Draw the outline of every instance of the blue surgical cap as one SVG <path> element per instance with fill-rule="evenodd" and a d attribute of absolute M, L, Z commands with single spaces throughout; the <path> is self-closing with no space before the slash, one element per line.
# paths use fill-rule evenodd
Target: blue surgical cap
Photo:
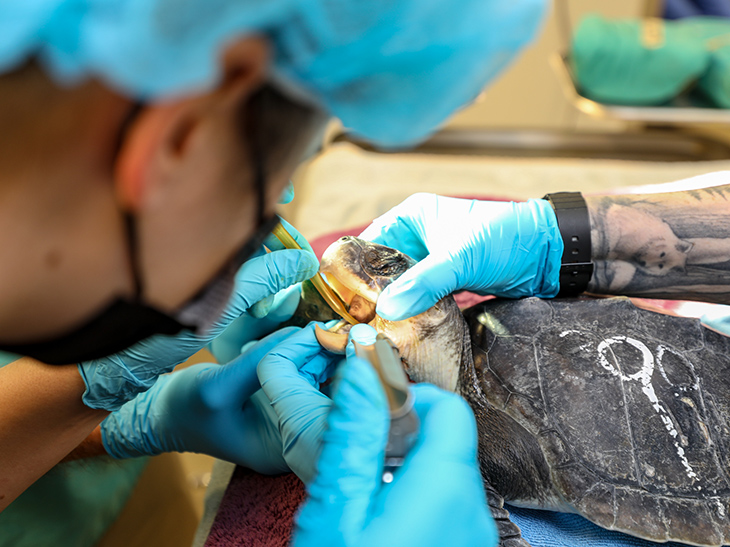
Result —
<path fill-rule="evenodd" d="M 219 53 L 228 41 L 250 34 L 266 34 L 274 47 L 272 78 L 280 86 L 323 107 L 356 133 L 382 146 L 406 146 L 425 137 L 454 111 L 475 98 L 486 83 L 494 77 L 534 35 L 545 10 L 544 0 L 21 0 L 0 0 L 0 71 L 9 71 L 33 55 L 59 82 L 73 82 L 90 75 L 100 77 L 130 96 L 146 100 L 207 89 L 217 81 Z"/>

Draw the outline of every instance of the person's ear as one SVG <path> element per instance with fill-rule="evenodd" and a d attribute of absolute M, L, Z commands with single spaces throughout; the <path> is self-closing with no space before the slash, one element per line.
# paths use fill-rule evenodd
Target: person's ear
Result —
<path fill-rule="evenodd" d="M 247 37 L 230 43 L 224 50 L 220 60 L 220 80 L 216 87 L 207 92 L 158 103 L 147 105 L 129 129 L 115 167 L 116 193 L 121 206 L 132 211 L 139 210 L 147 200 L 154 199 L 155 188 L 167 181 L 175 181 L 175 173 L 185 166 L 187 146 L 194 138 L 202 123 L 211 112 L 211 103 L 216 102 L 217 110 L 229 108 L 233 110 L 264 83 L 269 67 L 269 43 L 262 37 Z"/>

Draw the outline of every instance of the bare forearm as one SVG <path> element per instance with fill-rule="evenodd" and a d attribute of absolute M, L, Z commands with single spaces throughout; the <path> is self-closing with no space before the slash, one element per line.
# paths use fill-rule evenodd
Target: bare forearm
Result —
<path fill-rule="evenodd" d="M 0 511 L 6 507 L 31 484 L 78 446 L 103 419 L 108 412 L 87 408 L 80 399 L 85 388 L 76 366 L 48 366 L 29 359 L 21 359 L 0 369 Z"/>
<path fill-rule="evenodd" d="M 108 455 L 103 445 L 101 433 L 101 427 L 97 426 L 83 441 L 66 456 L 63 458 L 63 462 L 87 458 L 95 457 L 103 455 Z"/>
<path fill-rule="evenodd" d="M 591 222 L 591 237 L 595 270 L 588 288 L 589 292 L 661 298 L 697 300 L 730 304 L 730 184 L 706 189 L 659 194 L 608 196 L 586 196 Z"/>

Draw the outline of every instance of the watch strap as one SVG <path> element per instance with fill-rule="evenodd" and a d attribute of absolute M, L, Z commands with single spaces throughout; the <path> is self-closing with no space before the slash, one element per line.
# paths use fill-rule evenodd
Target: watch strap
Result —
<path fill-rule="evenodd" d="M 542 198 L 550 203 L 554 210 L 564 245 L 559 276 L 560 289 L 557 297 L 575 296 L 585 291 L 593 273 L 593 264 L 591 260 L 591 245 L 590 220 L 585 200 L 580 192 L 559 192 L 547 194 Z"/>

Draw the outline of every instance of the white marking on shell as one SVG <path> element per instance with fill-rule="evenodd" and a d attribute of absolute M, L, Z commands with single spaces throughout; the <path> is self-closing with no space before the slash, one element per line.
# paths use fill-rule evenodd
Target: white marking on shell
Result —
<path fill-rule="evenodd" d="M 584 333 L 578 330 L 573 329 L 569 329 L 559 334 L 560 337 L 562 338 L 570 334 L 577 334 L 581 336 L 582 337 L 584 337 Z M 582 351 L 587 351 L 591 346 L 590 342 L 585 344 L 581 344 L 578 349 Z"/>
<path fill-rule="evenodd" d="M 697 392 L 700 389 L 698 376 L 695 373 L 695 369 L 693 363 L 682 354 L 661 344 L 657 346 L 656 353 L 656 364 L 662 376 L 668 384 L 679 389 L 680 392 L 686 392 L 689 388 L 686 386 L 676 386 L 671 381 L 667 375 L 664 366 L 663 361 L 665 353 L 671 353 L 683 361 L 683 362 L 691 372 L 695 382 L 690 387 Z M 679 396 L 677 393 L 675 396 Z"/>
<path fill-rule="evenodd" d="M 720 517 L 724 518 L 726 513 L 725 508 L 721 501 L 716 499 L 715 501 L 716 505 L 717 513 L 718 513 Z"/>
<path fill-rule="evenodd" d="M 648 347 L 640 341 L 623 335 L 619 335 L 604 340 L 599 343 L 597 348 L 599 359 L 599 363 L 602 367 L 613 375 L 618 377 L 624 382 L 636 381 L 640 383 L 642 391 L 649 401 L 652 407 L 659 416 L 667 431 L 673 439 L 673 444 L 688 477 L 692 479 L 698 478 L 687 458 L 678 438 L 679 434 L 666 410 L 659 401 L 651 381 L 655 367 L 655 359 Z M 633 374 L 625 375 L 615 367 L 606 357 L 606 353 L 612 345 L 617 343 L 627 343 L 633 346 L 641 352 L 643 360 L 641 369 Z"/>

